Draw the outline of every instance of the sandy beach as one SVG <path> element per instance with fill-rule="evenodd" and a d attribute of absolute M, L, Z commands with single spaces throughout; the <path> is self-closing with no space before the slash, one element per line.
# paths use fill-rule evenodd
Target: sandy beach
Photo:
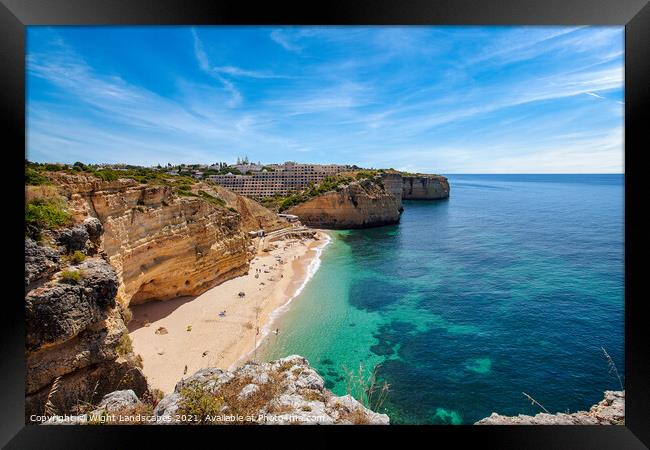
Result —
<path fill-rule="evenodd" d="M 316 239 L 298 239 L 292 238 L 261 243 L 256 257 L 252 260 L 248 274 L 225 282 L 196 297 L 187 297 L 164 301 L 154 301 L 132 307 L 133 319 L 128 326 L 135 353 L 142 355 L 145 374 L 151 386 L 167 393 L 171 392 L 179 380 L 192 374 L 200 368 L 213 367 L 227 369 L 254 358 L 254 350 L 273 328 L 273 322 L 313 273 L 317 265 L 319 252 L 330 239 L 325 233 L 319 231 Z M 270 251 L 263 251 L 262 247 L 270 247 Z"/>

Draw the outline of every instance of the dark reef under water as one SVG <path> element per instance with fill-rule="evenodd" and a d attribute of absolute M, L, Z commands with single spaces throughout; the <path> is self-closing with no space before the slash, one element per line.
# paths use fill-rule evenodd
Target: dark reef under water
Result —
<path fill-rule="evenodd" d="M 451 175 L 451 198 L 441 201 L 406 201 L 400 225 L 369 229 L 332 232 L 333 240 L 324 252 L 320 269 L 281 319 L 285 334 L 270 338 L 263 348 L 266 360 L 294 353 L 305 355 L 324 377 L 328 388 L 339 394 L 346 394 L 347 373 L 363 364 L 367 371 L 379 363 L 378 378 L 390 384 L 389 396 L 380 410 L 389 414 L 393 423 L 451 424 L 472 423 L 495 412 L 508 415 L 540 413 L 521 393 L 529 393 L 551 412 L 585 410 L 601 399 L 603 390 L 620 388 L 618 380 L 610 374 L 601 347 L 606 348 L 624 378 L 624 328 L 623 215 L 624 175 Z"/>

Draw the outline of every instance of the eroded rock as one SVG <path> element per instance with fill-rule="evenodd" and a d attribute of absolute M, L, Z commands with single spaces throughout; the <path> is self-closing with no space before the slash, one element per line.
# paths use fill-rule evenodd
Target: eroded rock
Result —
<path fill-rule="evenodd" d="M 60 256 L 58 252 L 51 248 L 39 245 L 33 239 L 27 238 L 25 240 L 25 286 L 27 289 L 29 285 L 37 281 L 49 277 L 60 269 Z"/>
<path fill-rule="evenodd" d="M 165 396 L 158 404 L 154 411 L 159 423 L 183 423 L 175 416 L 184 406 L 184 389 L 192 387 L 199 388 L 212 397 L 221 399 L 236 398 L 236 405 L 230 404 L 224 399 L 219 412 L 226 416 L 234 411 L 246 410 L 255 424 L 389 424 L 389 416 L 371 411 L 350 396 L 336 397 L 324 387 L 322 377 L 311 367 L 306 359 L 295 354 L 279 360 L 267 363 L 248 363 L 233 371 L 225 371 L 215 368 L 201 369 L 191 376 L 177 383 L 174 392 Z"/>
<path fill-rule="evenodd" d="M 581 411 L 569 414 L 563 413 L 551 414 L 545 413 L 541 413 L 534 416 L 525 415 L 511 416 L 505 416 L 493 413 L 488 417 L 476 422 L 476 425 L 624 425 L 625 411 L 625 391 L 605 391 L 603 400 L 597 404 L 591 407 L 590 411 Z"/>

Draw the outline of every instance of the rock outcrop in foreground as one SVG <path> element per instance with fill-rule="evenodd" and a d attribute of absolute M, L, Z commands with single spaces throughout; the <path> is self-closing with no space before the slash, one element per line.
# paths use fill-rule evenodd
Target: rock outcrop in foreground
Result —
<path fill-rule="evenodd" d="M 119 388 L 128 388 L 142 396 L 148 389 L 147 382 L 140 368 L 139 361 L 132 352 L 126 327 L 116 297 L 119 283 L 115 271 L 97 250 L 102 227 L 97 219 L 88 219 L 82 225 L 58 231 L 51 247 L 40 245 L 27 237 L 25 245 L 26 378 L 26 420 L 31 423 L 30 416 L 52 411 L 62 414 L 77 410 L 101 398 L 105 394 Z M 69 251 L 82 250 L 87 257 L 76 261 L 71 260 Z"/>
<path fill-rule="evenodd" d="M 66 228 L 44 230 L 41 242 L 25 239 L 26 370 L 26 418 L 51 410 L 63 415 L 86 409 L 107 393 L 119 389 L 129 389 L 139 396 L 151 394 L 141 368 L 141 360 L 134 355 L 125 323 L 129 320 L 128 304 L 199 294 L 217 284 L 247 272 L 253 255 L 247 231 L 263 228 L 272 230 L 285 226 L 286 222 L 255 202 L 221 188 L 202 184 L 192 192 L 185 190 L 182 196 L 169 185 L 142 184 L 130 179 L 104 181 L 91 175 L 47 172 L 52 186 L 26 186 L 27 201 L 46 195 L 60 197 L 72 219 Z"/>
<path fill-rule="evenodd" d="M 474 424 L 479 425 L 624 425 L 625 411 L 625 391 L 605 391 L 603 400 L 593 407 L 588 411 L 581 411 L 569 414 L 561 413 L 553 414 L 541 413 L 534 416 L 523 415 L 513 416 L 503 416 L 493 412 L 489 417 L 482 419 Z"/>
<path fill-rule="evenodd" d="M 327 192 L 297 205 L 285 212 L 298 216 L 303 224 L 316 228 L 339 229 L 347 229 L 364 228 L 395 224 L 399 222 L 401 211 L 401 201 L 384 188 L 378 176 L 377 179 L 366 179 L 341 186 L 339 190 Z"/>
<path fill-rule="evenodd" d="M 135 419 L 142 424 L 322 424 L 368 424 L 389 425 L 389 416 L 371 411 L 349 395 L 339 397 L 324 388 L 323 378 L 311 367 L 305 358 L 294 355 L 272 362 L 259 364 L 249 363 L 233 371 L 225 371 L 215 368 L 201 369 L 191 376 L 178 382 L 173 393 L 167 395 L 157 402 L 155 408 Z M 72 416 L 63 422 L 57 418 L 51 418 L 47 423 L 53 424 L 66 423 L 82 424 L 103 421 L 110 424 L 112 419 L 127 421 L 146 410 L 141 400 L 130 389 L 107 394 L 90 414 Z"/>

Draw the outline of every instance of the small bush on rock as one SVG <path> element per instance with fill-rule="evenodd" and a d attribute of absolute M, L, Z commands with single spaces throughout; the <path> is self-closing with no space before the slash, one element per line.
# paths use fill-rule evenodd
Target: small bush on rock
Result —
<path fill-rule="evenodd" d="M 119 343 L 116 347 L 117 354 L 123 356 L 133 352 L 132 342 L 130 337 L 128 333 L 124 333 L 120 339 Z"/>
<path fill-rule="evenodd" d="M 75 264 L 79 264 L 85 261 L 86 257 L 86 256 L 82 251 L 76 250 L 78 251 L 75 251 L 67 257 L 67 259 L 70 263 Z"/>
<path fill-rule="evenodd" d="M 213 395 L 203 384 L 194 382 L 180 390 L 182 401 L 177 413 L 181 417 L 185 416 L 191 423 L 198 424 L 210 424 L 214 423 L 207 418 L 210 416 L 216 416 L 220 414 L 223 403 L 223 398 Z"/>
<path fill-rule="evenodd" d="M 61 272 L 61 279 L 65 282 L 73 283 L 77 283 L 81 280 L 82 276 L 81 272 L 77 270 L 65 270 Z"/>

